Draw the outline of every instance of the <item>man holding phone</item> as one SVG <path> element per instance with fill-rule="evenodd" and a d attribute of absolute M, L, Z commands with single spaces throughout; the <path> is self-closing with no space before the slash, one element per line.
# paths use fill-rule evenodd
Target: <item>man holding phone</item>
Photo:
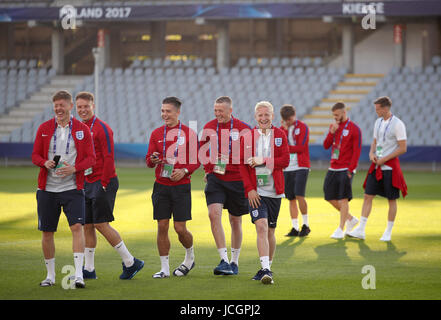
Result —
<path fill-rule="evenodd" d="M 148 167 L 155 168 L 155 174 L 156 178 L 152 192 L 153 216 L 158 224 L 157 243 L 161 264 L 161 270 L 153 275 L 153 278 L 166 278 L 170 276 L 169 263 L 170 240 L 168 234 L 169 222 L 173 214 L 174 226 L 180 242 L 186 250 L 185 258 L 181 265 L 174 270 L 173 276 L 186 276 L 195 265 L 194 259 L 193 238 L 185 223 L 191 219 L 191 175 L 200 165 L 198 158 L 198 142 L 196 133 L 188 127 L 182 124 L 179 118 L 182 103 L 177 97 L 167 97 L 162 101 L 161 116 L 164 122 L 163 126 L 156 129 L 152 132 L 146 157 L 146 163 Z"/>
<path fill-rule="evenodd" d="M 87 126 L 71 116 L 71 111 L 73 107 L 72 96 L 68 91 L 59 91 L 53 97 L 53 102 L 55 117 L 41 124 L 37 131 L 32 154 L 32 162 L 41 168 L 38 178 L 37 200 L 38 222 L 38 228 L 42 233 L 42 246 L 47 272 L 46 279 L 41 282 L 39 286 L 46 287 L 55 285 L 55 252 L 54 233 L 56 232 L 62 208 L 69 224 L 73 239 L 73 248 L 75 271 L 75 288 L 85 288 L 82 270 L 84 255 L 84 243 L 83 226 L 85 218 L 84 177 L 84 171 L 95 164 L 96 159 L 90 132 Z"/>

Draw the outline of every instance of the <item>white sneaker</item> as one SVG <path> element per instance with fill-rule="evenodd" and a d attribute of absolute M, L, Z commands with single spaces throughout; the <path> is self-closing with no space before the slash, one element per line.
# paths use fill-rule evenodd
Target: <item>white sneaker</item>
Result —
<path fill-rule="evenodd" d="M 85 288 L 85 283 L 83 278 L 77 277 L 75 280 L 75 288 Z"/>
<path fill-rule="evenodd" d="M 360 226 L 356 228 L 353 231 L 345 233 L 350 237 L 352 237 L 365 240 L 365 231 L 360 228 Z"/>
<path fill-rule="evenodd" d="M 343 230 L 340 227 L 335 230 L 335 231 L 331 236 L 331 238 L 336 239 L 343 239 L 345 234 L 344 234 Z"/>
<path fill-rule="evenodd" d="M 347 234 L 352 231 L 355 226 L 356 226 L 359 221 L 357 218 L 353 217 L 352 220 L 346 222 L 346 227 L 345 234 Z"/>
<path fill-rule="evenodd" d="M 54 286 L 55 285 L 55 281 L 51 279 L 47 278 L 46 279 L 41 282 L 40 281 L 40 285 L 41 287 L 45 287 Z"/>
<path fill-rule="evenodd" d="M 384 241 L 386 242 L 391 241 L 391 233 L 386 231 L 385 231 L 383 235 L 380 239 L 380 241 Z"/>

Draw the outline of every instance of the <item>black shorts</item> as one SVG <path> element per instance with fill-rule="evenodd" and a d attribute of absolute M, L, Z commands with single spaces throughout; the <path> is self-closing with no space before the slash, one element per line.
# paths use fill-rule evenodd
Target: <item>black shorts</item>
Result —
<path fill-rule="evenodd" d="M 285 197 L 289 200 L 293 200 L 298 196 L 305 197 L 306 186 L 309 173 L 309 169 L 301 169 L 293 171 L 284 171 L 285 187 Z"/>
<path fill-rule="evenodd" d="M 370 195 L 379 195 L 386 198 L 390 200 L 394 200 L 400 198 L 400 190 L 392 185 L 392 170 L 382 170 L 383 178 L 378 182 L 375 176 L 376 172 L 375 169 L 372 173 L 367 176 L 365 191 L 365 194 Z"/>
<path fill-rule="evenodd" d="M 169 219 L 173 216 L 174 221 L 184 221 L 191 220 L 191 183 L 181 185 L 171 186 L 163 185 L 155 181 L 152 195 L 153 211 L 153 215 L 155 220 Z"/>
<path fill-rule="evenodd" d="M 268 219 L 268 228 L 276 228 L 277 224 L 277 221 L 280 209 L 281 203 L 281 198 L 273 198 L 261 196 L 260 205 L 257 209 L 253 208 L 249 205 L 249 210 L 251 217 L 252 224 L 259 219 L 265 218 Z"/>
<path fill-rule="evenodd" d="M 348 199 L 349 202 L 352 198 L 352 184 L 353 174 L 350 179 L 347 174 L 348 170 L 340 171 L 336 171 L 328 170 L 324 183 L 323 189 L 324 189 L 325 200 L 329 201 L 330 200 L 335 200 Z"/>
<path fill-rule="evenodd" d="M 118 177 L 113 177 L 115 178 L 110 179 L 109 183 L 106 188 L 105 192 L 103 188 L 100 180 L 90 183 L 85 182 L 85 224 L 95 224 L 99 223 L 110 222 L 114 220 L 113 212 L 116 196 L 117 191 L 119 187 Z"/>
<path fill-rule="evenodd" d="M 242 181 L 224 181 L 219 179 L 213 174 L 207 174 L 207 183 L 205 189 L 205 193 L 207 206 L 214 203 L 218 203 L 223 204 L 223 208 L 228 210 L 229 214 L 236 216 L 240 216 L 248 213 L 248 201 L 245 195 L 244 187 Z"/>
<path fill-rule="evenodd" d="M 72 189 L 64 192 L 50 192 L 43 190 L 37 190 L 36 196 L 37 200 L 38 224 L 38 230 L 49 232 L 56 232 L 62 208 L 68 221 L 69 226 L 79 223 L 83 225 L 85 220 L 85 196 L 83 190 Z"/>

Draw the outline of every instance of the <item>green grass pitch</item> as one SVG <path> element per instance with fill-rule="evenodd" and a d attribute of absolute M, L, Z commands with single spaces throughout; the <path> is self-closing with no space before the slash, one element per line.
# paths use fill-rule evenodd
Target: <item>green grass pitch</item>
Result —
<path fill-rule="evenodd" d="M 193 174 L 192 181 L 193 220 L 187 224 L 194 237 L 196 267 L 184 278 L 153 279 L 151 275 L 161 269 L 156 247 L 156 223 L 152 218 L 151 192 L 154 179 L 153 170 L 145 168 L 118 168 L 120 187 L 116 201 L 114 226 L 119 232 L 132 254 L 145 261 L 145 268 L 130 281 L 119 280 L 121 261 L 115 250 L 99 235 L 95 262 L 98 279 L 86 281 L 86 290 L 64 290 L 61 285 L 64 276 L 61 272 L 63 265 L 73 265 L 71 235 L 63 214 L 56 235 L 56 287 L 40 288 L 38 284 L 46 275 L 41 247 L 41 235 L 37 228 L 36 200 L 35 195 L 38 168 L 34 167 L 0 168 L 0 299 L 161 299 L 170 300 L 193 299 L 209 300 L 238 299 L 245 300 L 264 299 L 441 299 L 441 173 L 405 172 L 410 195 L 398 201 L 398 213 L 391 244 L 378 241 L 386 227 L 387 201 L 381 198 L 375 198 L 365 241 L 350 239 L 338 241 L 329 237 L 338 225 L 338 214 L 323 198 L 322 186 L 326 171 L 311 170 L 307 188 L 311 233 L 307 238 L 288 238 L 284 236 L 291 228 L 287 199 L 283 201 L 276 231 L 277 243 L 276 255 L 272 266 L 275 283 L 269 287 L 250 279 L 260 267 L 257 253 L 255 229 L 248 215 L 243 217 L 243 243 L 240 257 L 239 276 L 213 276 L 213 269 L 220 260 L 212 237 L 203 190 L 202 169 Z M 366 172 L 359 172 L 353 182 L 354 199 L 350 203 L 350 210 L 356 217 L 360 216 L 363 193 L 361 186 Z M 170 261 L 171 271 L 181 263 L 185 254 L 172 227 L 170 231 L 171 244 Z M 362 267 L 369 264 L 375 268 L 375 289 L 362 289 L 363 276 Z M 230 242 L 230 228 L 228 222 L 228 214 L 224 212 L 223 221 L 228 247 Z"/>

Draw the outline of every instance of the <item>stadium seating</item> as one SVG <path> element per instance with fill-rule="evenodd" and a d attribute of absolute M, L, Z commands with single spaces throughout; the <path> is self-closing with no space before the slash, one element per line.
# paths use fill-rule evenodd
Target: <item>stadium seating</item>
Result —
<path fill-rule="evenodd" d="M 32 59 L 30 60 L 0 60 L 0 116 L 8 111 L 22 101 L 26 99 L 42 85 L 47 83 L 48 79 L 55 74 L 55 69 L 37 68 L 37 60 Z"/>
<path fill-rule="evenodd" d="M 277 110 L 285 103 L 295 104 L 300 120 L 306 115 L 335 89 L 345 76 L 345 70 L 326 67 L 321 59 L 311 57 L 309 60 L 300 58 L 282 58 L 263 61 L 253 58 L 240 58 L 235 66 L 218 71 L 214 68 L 212 59 L 199 59 L 177 63 L 161 59 L 135 60 L 129 68 L 106 68 L 101 75 L 98 114 L 114 129 L 116 142 L 125 143 L 146 143 L 152 129 L 161 125 L 160 105 L 164 97 L 173 95 L 181 98 L 183 102 L 181 117 L 184 124 L 194 120 L 193 127 L 200 131 L 205 123 L 213 118 L 213 102 L 220 95 L 230 95 L 233 99 L 233 115 L 254 126 L 253 109 L 255 103 L 261 100 L 271 101 Z M 431 65 L 424 68 L 394 68 L 356 105 L 349 112 L 350 117 L 359 125 L 363 133 L 363 144 L 371 144 L 373 124 L 377 116 L 374 111 L 373 100 L 382 95 L 391 96 L 393 103 L 392 111 L 406 123 L 409 145 L 441 145 L 441 137 L 438 133 L 441 116 L 441 57 L 434 57 Z M 47 110 L 11 133 L 5 140 L 13 142 L 31 142 L 39 124 L 45 119 L 52 116 L 52 111 L 49 105 Z M 3 72 L 0 87 L 6 93 L 10 83 L 18 83 L 19 71 Z M 95 92 L 93 74 L 76 87 L 73 93 L 85 90 Z M 280 116 L 276 110 L 274 124 L 280 124 Z M 37 72 L 30 68 L 26 75 Z M 16 95 L 2 95 L 11 99 Z M 6 62 L 0 60 L 0 66 L 4 66 Z"/>
<path fill-rule="evenodd" d="M 356 107 L 356 112 L 351 113 L 351 117 L 360 127 L 363 133 L 363 144 L 369 144 L 372 142 L 373 124 L 377 117 L 374 109 L 373 102 L 377 97 L 386 95 L 392 98 L 392 113 L 405 122 L 407 129 L 408 145 L 441 145 L 441 136 L 439 132 L 441 120 L 441 110 L 440 106 L 441 98 L 441 59 L 433 57 L 433 65 L 423 68 L 419 68 L 411 69 L 407 67 L 401 68 L 393 68 L 361 102 Z"/>
<path fill-rule="evenodd" d="M 261 100 L 270 100 L 277 109 L 284 103 L 296 104 L 300 118 L 321 100 L 340 80 L 345 71 L 321 67 L 283 67 L 273 62 L 273 66 L 237 66 L 216 72 L 212 59 L 193 60 L 189 63 L 184 61 L 180 64 L 165 60 L 154 59 L 135 62 L 127 69 L 105 69 L 102 74 L 99 98 L 99 115 L 115 129 L 115 141 L 145 143 L 151 130 L 161 124 L 160 111 L 161 102 L 164 97 L 172 95 L 180 97 L 183 102 L 181 118 L 184 122 L 197 121 L 197 129 L 201 130 L 204 124 L 213 118 L 213 102 L 219 95 L 230 95 L 233 99 L 234 115 L 254 126 L 253 111 L 255 103 Z M 94 90 L 94 78 L 90 75 L 78 90 Z M 275 123 L 280 124 L 278 112 Z"/>

